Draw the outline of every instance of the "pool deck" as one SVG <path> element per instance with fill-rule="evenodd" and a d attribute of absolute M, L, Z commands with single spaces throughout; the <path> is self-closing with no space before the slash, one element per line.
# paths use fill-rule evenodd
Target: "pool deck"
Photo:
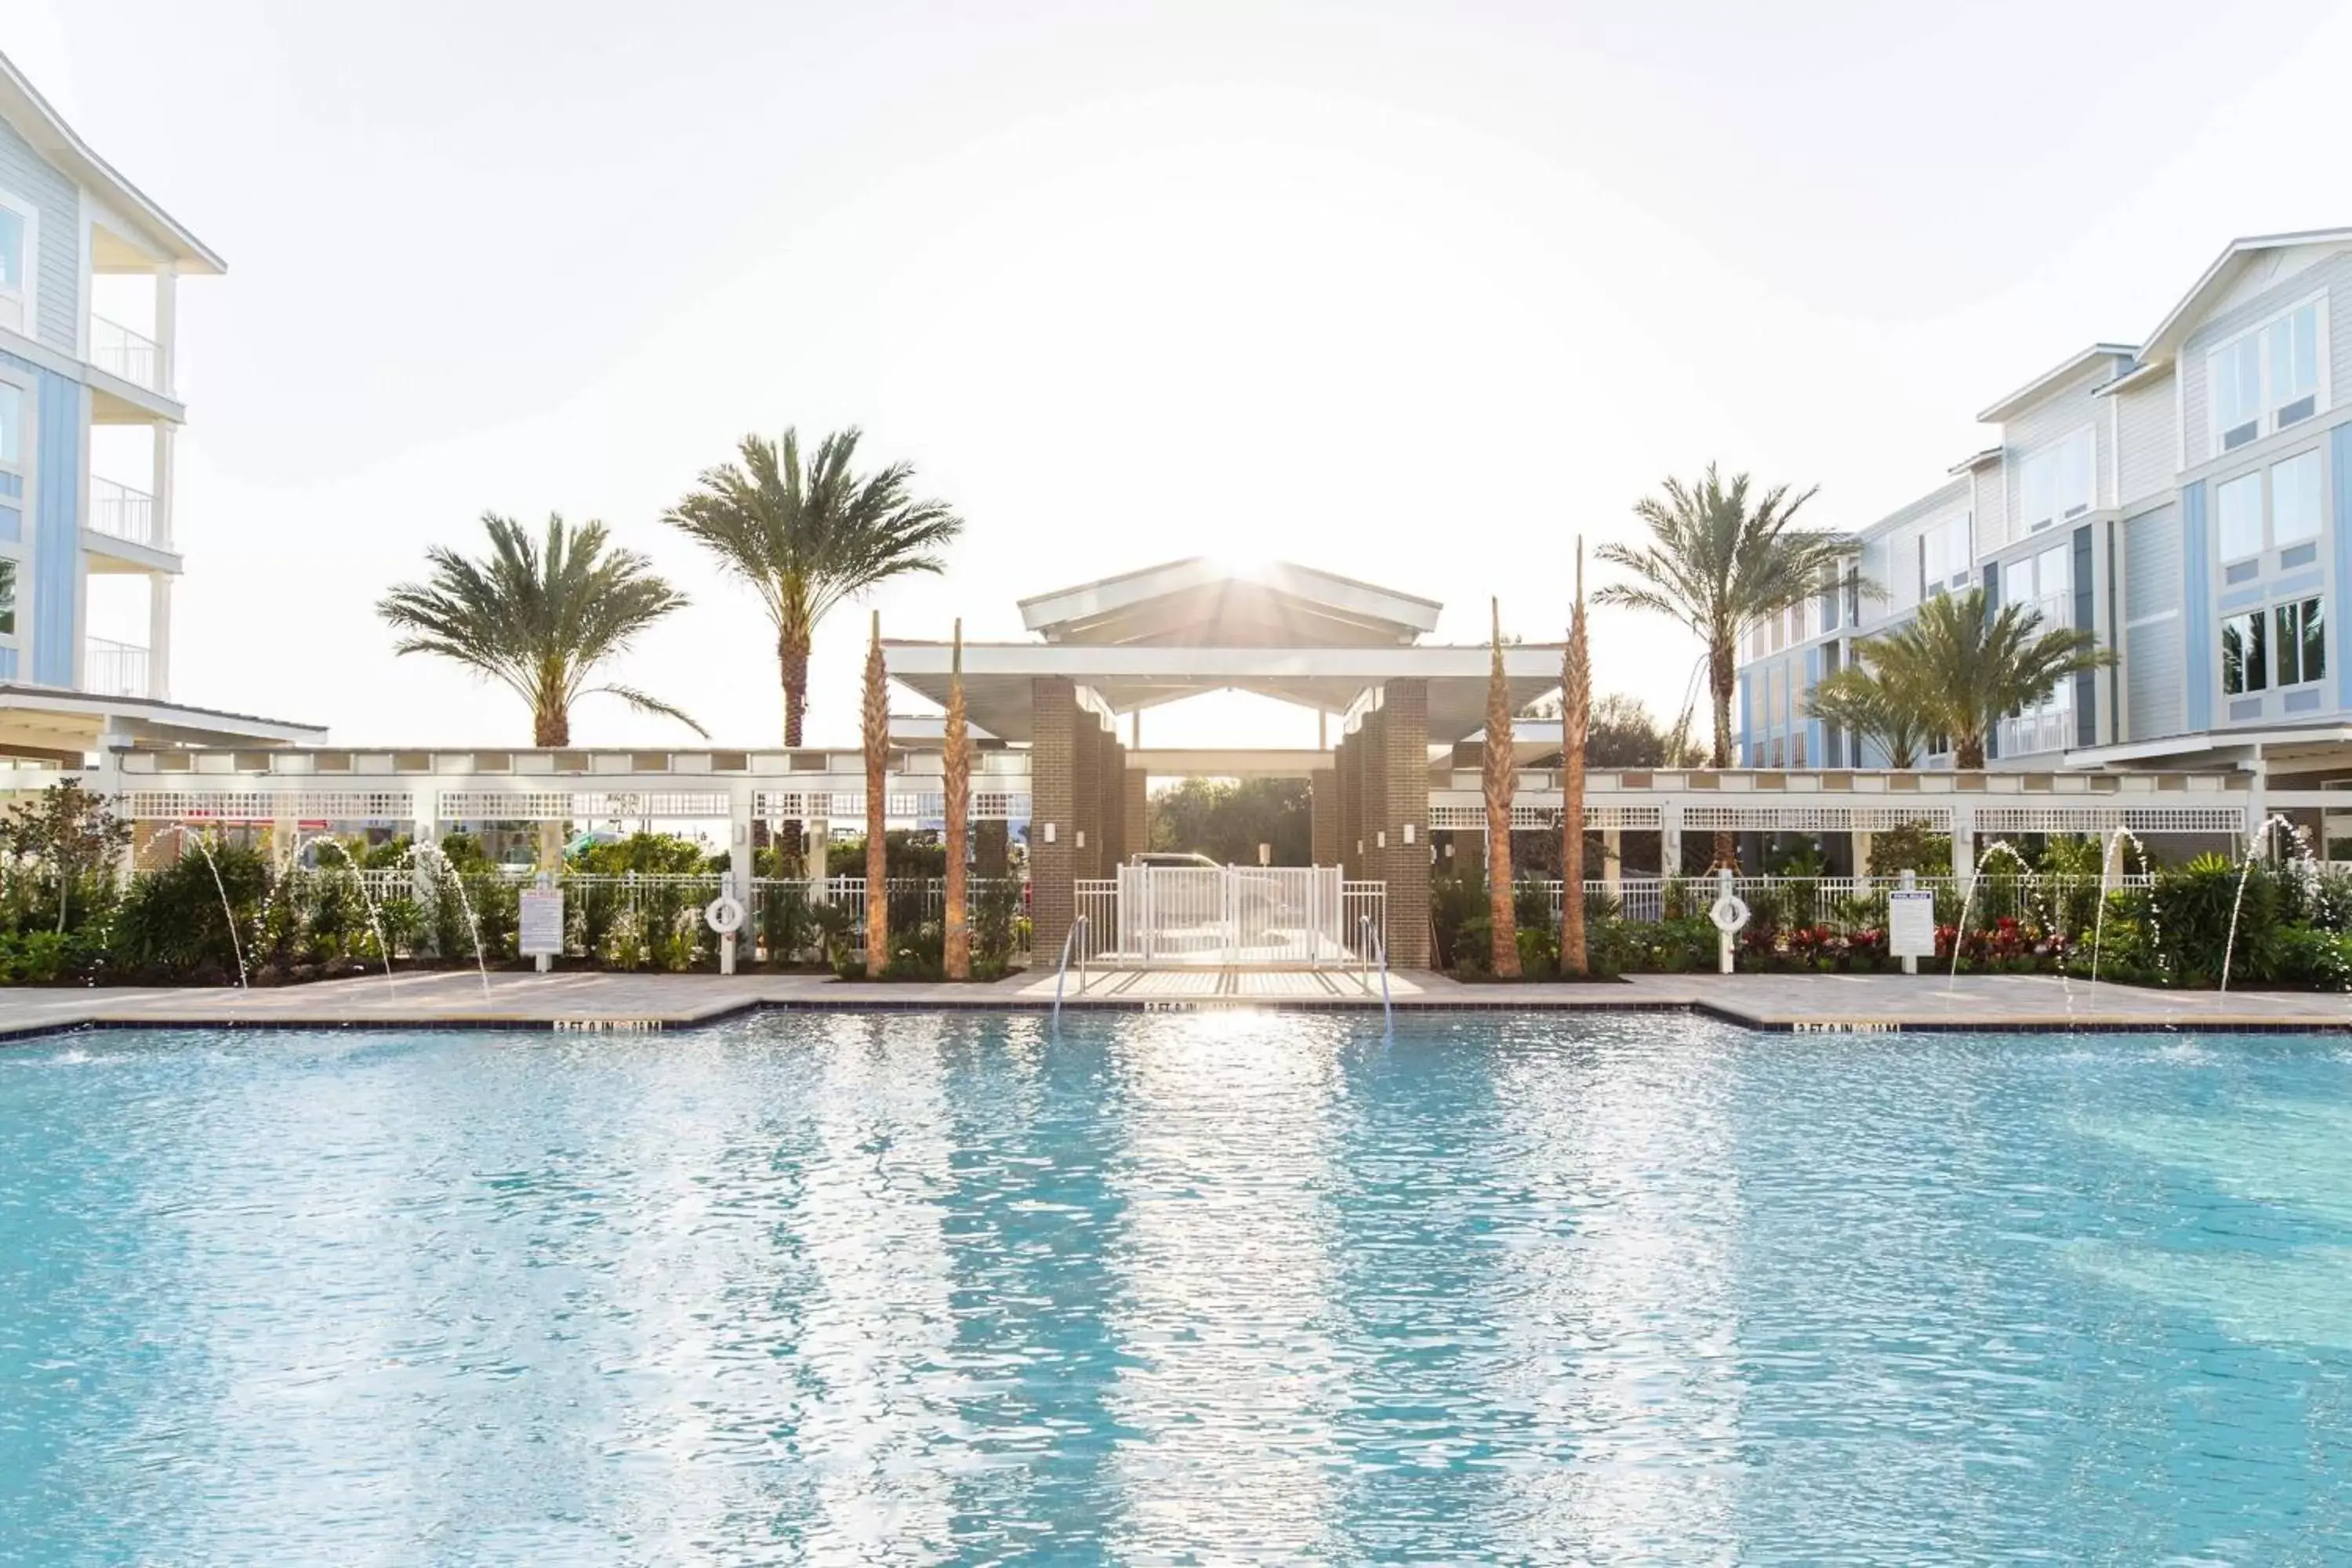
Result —
<path fill-rule="evenodd" d="M 431 972 L 243 991 L 233 988 L 12 988 L 0 990 L 0 1040 L 83 1027 L 463 1027 L 619 1030 L 681 1028 L 763 1008 L 901 1011 L 964 1010 L 1040 1012 L 1053 1004 L 1054 977 L 1022 973 L 991 984 L 851 984 L 819 975 L 490 974 L 487 990 L 472 973 Z M 1391 996 L 1397 1011 L 1688 1010 L 1761 1029 L 1841 1032 L 2105 1029 L 2291 1032 L 2352 1029 L 2352 995 L 2293 992 L 2172 993 L 2037 976 L 1927 976 L 1820 974 L 1646 975 L 1589 984 L 1466 984 L 1430 973 L 1392 975 Z M 1065 992 L 1065 1010 L 1186 1010 L 1254 1006 L 1319 1010 L 1379 1010 L 1379 984 L 1336 973 L 1097 973 Z"/>

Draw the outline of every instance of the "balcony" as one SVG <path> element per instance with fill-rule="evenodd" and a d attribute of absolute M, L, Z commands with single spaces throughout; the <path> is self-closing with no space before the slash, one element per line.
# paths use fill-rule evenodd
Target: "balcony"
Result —
<path fill-rule="evenodd" d="M 150 694 L 150 648 L 91 637 L 86 641 L 83 690 L 95 695 L 121 697 L 144 697 Z"/>
<path fill-rule="evenodd" d="M 159 523 L 158 509 L 153 496 L 118 482 L 94 475 L 90 476 L 89 527 L 96 532 L 157 550 L 170 550 Z"/>
<path fill-rule="evenodd" d="M 90 318 L 90 362 L 99 368 L 149 391 L 163 393 L 163 353 L 157 342 L 109 319 L 93 314 Z"/>
<path fill-rule="evenodd" d="M 2003 719 L 1998 730 L 2000 755 L 2006 759 L 2066 749 L 2075 744 L 2074 716 L 2070 705 Z"/>

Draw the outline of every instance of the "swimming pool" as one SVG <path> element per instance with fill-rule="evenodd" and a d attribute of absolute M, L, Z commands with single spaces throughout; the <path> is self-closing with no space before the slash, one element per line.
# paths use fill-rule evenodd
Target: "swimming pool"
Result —
<path fill-rule="evenodd" d="M 1079 1018 L 1055 1040 L 1035 1018 L 790 1015 L 673 1036 L 115 1033 L 0 1048 L 0 1556 L 11 1562 L 545 1562 L 1349 1560 L 2323 1562 L 2352 1542 L 2352 1046 L 2334 1037 L 1764 1037 L 1684 1016 L 1402 1018 L 1397 1039 L 1339 1016 L 1238 1014 Z"/>

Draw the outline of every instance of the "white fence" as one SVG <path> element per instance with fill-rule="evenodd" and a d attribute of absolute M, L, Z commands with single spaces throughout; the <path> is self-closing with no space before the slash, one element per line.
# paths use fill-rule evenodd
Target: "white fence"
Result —
<path fill-rule="evenodd" d="M 1900 885 L 1895 877 L 1799 877 L 1738 876 L 1732 879 L 1732 889 L 1753 909 L 1769 910 L 1778 921 L 1844 929 L 1870 926 L 1884 920 L 1884 897 Z M 1992 917 L 2053 910 L 2063 901 L 2094 899 L 2102 888 L 2108 891 L 2145 889 L 2154 882 L 2148 875 L 2085 876 L 2029 875 L 2000 863 L 1982 868 L 1974 884 L 1973 910 Z M 1703 915 L 1716 896 L 1719 881 L 1709 875 L 1676 879 L 1627 878 L 1615 884 L 1591 879 L 1583 884 L 1588 910 L 1642 923 Z M 1944 876 L 1917 876 L 1915 889 L 1937 894 L 1939 915 L 1948 908 L 1954 918 L 1972 889 L 1969 879 Z M 1563 911 L 1564 883 L 1556 879 L 1523 880 L 1519 887 L 1541 889 L 1551 921 L 1557 923 Z"/>

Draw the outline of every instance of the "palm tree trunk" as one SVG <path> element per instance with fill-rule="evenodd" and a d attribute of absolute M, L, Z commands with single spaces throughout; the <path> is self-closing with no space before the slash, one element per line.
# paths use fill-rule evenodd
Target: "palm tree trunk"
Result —
<path fill-rule="evenodd" d="M 1516 925 L 1514 874 L 1510 831 L 1516 779 L 1511 714 L 1499 633 L 1499 601 L 1493 601 L 1493 644 L 1483 752 L 1483 783 L 1486 820 L 1487 877 L 1490 909 L 1490 968 L 1497 978 L 1518 978 L 1520 970 Z"/>
<path fill-rule="evenodd" d="M 1584 826 L 1585 754 L 1591 697 L 1590 658 L 1581 577 L 1581 542 L 1579 538 L 1574 605 L 1562 669 L 1562 834 L 1563 904 L 1559 965 L 1562 974 L 1583 975 L 1588 970 L 1583 897 L 1585 831 Z"/>
<path fill-rule="evenodd" d="M 1967 770 L 1982 771 L 1986 764 L 1985 745 L 1983 736 L 1955 736 L 1955 770 Z"/>
<path fill-rule="evenodd" d="M 887 901 L 887 674 L 879 637 L 879 618 L 877 610 L 873 615 L 866 667 L 863 715 L 866 834 L 866 972 L 869 978 L 879 977 L 887 963 L 889 936 Z"/>
<path fill-rule="evenodd" d="M 803 743 L 811 641 L 806 628 L 780 630 L 778 647 L 781 682 L 783 697 L 783 743 L 787 749 L 798 749 Z M 803 869 L 804 844 L 802 822 L 794 819 L 781 823 L 777 847 L 782 876 L 798 877 Z"/>
<path fill-rule="evenodd" d="M 534 714 L 534 746 L 540 748 L 561 748 L 570 745 L 568 712 L 562 705 L 543 703 Z"/>
<path fill-rule="evenodd" d="M 969 768 L 968 733 L 961 675 L 961 618 L 954 625 L 950 683 L 946 717 L 943 790 L 946 845 L 944 935 L 944 971 L 949 981 L 965 981 L 971 978 L 971 948 L 967 905 L 966 859 L 969 832 Z"/>
<path fill-rule="evenodd" d="M 1732 766 L 1732 703 L 1736 687 L 1734 642 L 1728 636 L 1717 639 L 1708 649 L 1708 675 L 1713 710 L 1713 740 L 1709 766 L 1719 771 Z M 1736 838 L 1730 830 L 1717 830 L 1714 838 L 1713 868 L 1738 868 Z"/>

